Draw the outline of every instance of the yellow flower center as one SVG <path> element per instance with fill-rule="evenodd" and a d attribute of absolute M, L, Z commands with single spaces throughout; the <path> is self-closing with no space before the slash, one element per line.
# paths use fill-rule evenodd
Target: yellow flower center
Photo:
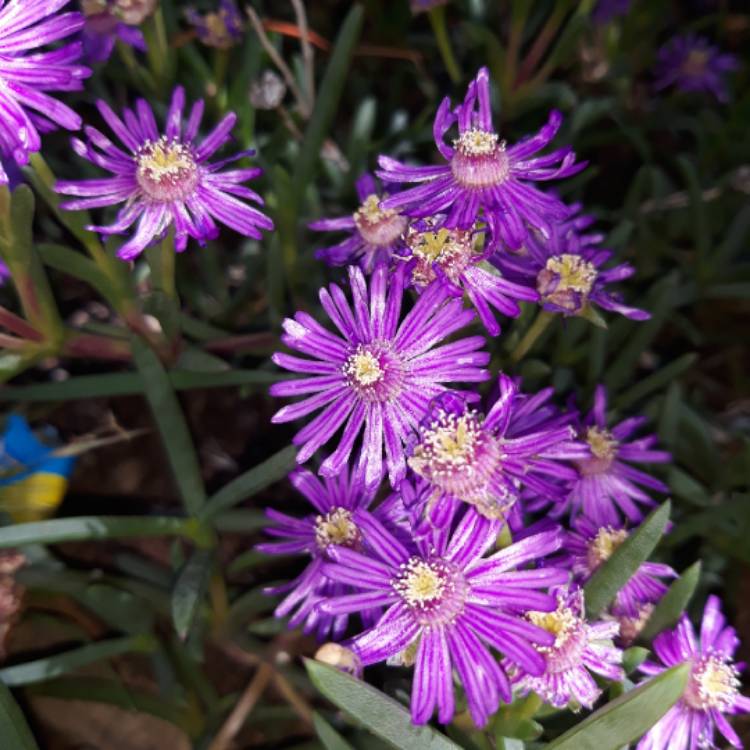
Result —
<path fill-rule="evenodd" d="M 719 656 L 709 656 L 694 665 L 684 697 L 689 706 L 700 710 L 717 709 L 724 711 L 732 707 L 738 693 L 740 682 L 737 668 L 732 663 L 725 661 Z"/>
<path fill-rule="evenodd" d="M 394 216 L 397 212 L 392 209 L 384 209 L 380 207 L 380 199 L 377 195 L 373 194 L 368 196 L 353 215 L 354 220 L 358 227 L 362 225 L 374 225 Z"/>
<path fill-rule="evenodd" d="M 594 265 L 584 260 L 580 256 L 572 254 L 564 254 L 549 258 L 546 264 L 546 270 L 560 277 L 555 292 L 573 291 L 586 295 L 590 292 L 597 275 L 596 269 Z"/>
<path fill-rule="evenodd" d="M 406 567 L 406 571 L 396 584 L 396 588 L 405 601 L 411 606 L 418 607 L 434 602 L 441 597 L 446 587 L 446 579 L 440 570 L 423 560 L 410 560 Z"/>
<path fill-rule="evenodd" d="M 379 361 L 371 352 L 364 350 L 356 353 L 349 358 L 344 368 L 344 372 L 359 385 L 364 386 L 370 386 L 375 384 L 382 380 L 384 373 Z"/>
<path fill-rule="evenodd" d="M 480 429 L 476 416 L 472 411 L 459 416 L 449 413 L 442 413 L 435 422 L 432 428 L 424 433 L 422 441 L 416 448 L 410 462 L 413 468 L 418 474 L 421 463 L 425 460 L 429 460 L 445 467 L 456 467 L 465 466 L 472 458 Z"/>
<path fill-rule="evenodd" d="M 701 76 L 705 71 L 710 58 L 710 54 L 704 50 L 694 49 L 689 52 L 682 65 L 683 72 L 689 76 Z"/>
<path fill-rule="evenodd" d="M 545 630 L 555 636 L 555 642 L 553 647 L 537 647 L 539 651 L 543 653 L 552 649 L 562 647 L 577 628 L 579 623 L 579 619 L 571 610 L 560 603 L 557 610 L 550 612 L 530 611 L 527 616 L 531 623 Z"/>
<path fill-rule="evenodd" d="M 603 527 L 598 530 L 597 534 L 589 544 L 588 557 L 589 568 L 593 570 L 610 558 L 613 553 L 628 537 L 628 533 L 625 529 L 616 530 L 611 527 Z"/>
<path fill-rule="evenodd" d="M 608 430 L 594 426 L 587 429 L 586 440 L 594 456 L 599 459 L 612 460 L 616 455 L 618 443 L 617 441 Z"/>
<path fill-rule="evenodd" d="M 315 538 L 319 547 L 324 549 L 331 545 L 353 546 L 359 540 L 359 531 L 352 518 L 351 512 L 343 508 L 337 508 L 324 515 L 319 515 L 315 522 Z"/>
<path fill-rule="evenodd" d="M 196 186 L 198 178 L 198 169 L 190 149 L 180 142 L 167 139 L 163 136 L 156 142 L 148 141 L 140 150 L 136 158 L 137 166 L 136 178 L 140 186 L 149 197 L 159 201 L 169 201 L 186 197 Z"/>
<path fill-rule="evenodd" d="M 460 134 L 459 138 L 453 141 L 454 146 L 459 153 L 469 156 L 485 156 L 494 153 L 497 148 L 504 150 L 505 146 L 504 141 L 498 145 L 498 135 L 493 132 L 484 131 L 476 128 L 473 128 Z"/>

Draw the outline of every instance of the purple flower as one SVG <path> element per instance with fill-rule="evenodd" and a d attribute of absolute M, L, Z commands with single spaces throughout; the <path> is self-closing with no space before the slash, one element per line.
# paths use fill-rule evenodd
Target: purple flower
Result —
<path fill-rule="evenodd" d="M 384 208 L 405 208 L 408 215 L 418 217 L 446 214 L 444 224 L 447 228 L 472 229 L 480 216 L 487 223 L 493 243 L 501 240 L 511 247 L 520 247 L 526 238 L 528 225 L 548 232 L 551 224 L 566 217 L 569 211 L 558 199 L 535 188 L 531 183 L 567 177 L 579 172 L 586 164 L 576 163 L 570 147 L 559 149 L 545 156 L 530 158 L 550 143 L 559 129 L 562 119 L 558 112 L 552 112 L 546 126 L 537 134 L 509 147 L 499 137 L 493 126 L 490 105 L 489 72 L 483 67 L 469 86 L 464 103 L 453 110 L 447 97 L 441 103 L 433 126 L 437 148 L 448 163 L 440 166 L 412 167 L 385 156 L 380 156 L 378 176 L 390 183 L 421 183 L 387 198 L 381 203 Z M 455 123 L 458 128 L 458 137 L 450 147 L 443 140 L 446 133 Z"/>
<path fill-rule="evenodd" d="M 118 40 L 141 51 L 146 51 L 146 44 L 142 33 L 130 23 L 124 22 L 122 12 L 120 8 L 121 0 L 81 0 L 81 5 L 85 18 L 85 25 L 81 33 L 85 59 L 91 63 L 106 62 L 110 57 L 116 41 Z"/>
<path fill-rule="evenodd" d="M 564 588 L 556 591 L 557 607 L 554 611 L 530 611 L 525 615 L 529 621 L 545 630 L 554 637 L 554 643 L 535 647 L 545 660 L 545 669 L 541 675 L 527 673 L 523 667 L 508 666 L 514 686 L 521 696 L 533 691 L 554 707 L 563 708 L 572 701 L 590 710 L 602 692 L 592 677 L 590 671 L 611 680 L 621 681 L 626 677 L 622 668 L 622 653 L 612 642 L 619 629 L 618 623 L 611 621 L 587 622 L 584 616 L 584 599 L 582 590 L 574 588 Z"/>
<path fill-rule="evenodd" d="M 620 522 L 620 511 L 632 522 L 639 522 L 644 516 L 639 504 L 652 506 L 656 503 L 640 488 L 644 487 L 659 492 L 668 492 L 668 487 L 660 481 L 630 465 L 631 462 L 650 463 L 666 463 L 672 458 L 668 452 L 652 449 L 658 438 L 652 435 L 634 440 L 627 441 L 647 420 L 643 417 L 634 417 L 626 419 L 611 429 L 607 428 L 606 413 L 606 390 L 604 386 L 598 386 L 595 393 L 594 407 L 582 424 L 580 438 L 587 443 L 590 451 L 588 458 L 577 462 L 579 476 L 569 493 L 555 511 L 555 516 L 569 510 L 575 515 L 581 513 L 599 526 L 615 526 Z"/>
<path fill-rule="evenodd" d="M 491 308 L 505 315 L 516 318 L 521 312 L 516 300 L 538 301 L 538 292 L 525 286 L 509 281 L 487 268 L 486 258 L 492 253 L 479 247 L 480 234 L 471 230 L 439 228 L 439 220 L 415 220 L 406 232 L 402 246 L 397 251 L 397 257 L 408 261 L 411 284 L 421 292 L 437 279 L 452 296 L 461 297 L 465 294 L 471 302 L 488 332 L 492 335 L 498 335 L 501 330 Z"/>
<path fill-rule="evenodd" d="M 412 13 L 416 14 L 422 12 L 426 12 L 436 7 L 448 4 L 449 0 L 410 0 L 410 6 Z"/>
<path fill-rule="evenodd" d="M 220 0 L 218 10 L 204 15 L 199 14 L 194 8 L 185 9 L 185 15 L 189 23 L 195 28 L 198 38 L 203 44 L 220 49 L 228 49 L 235 45 L 242 37 L 244 32 L 244 25 L 242 16 L 234 0 Z"/>
<path fill-rule="evenodd" d="M 76 63 L 81 54 L 81 42 L 67 43 L 48 51 L 39 51 L 42 47 L 69 37 L 82 29 L 85 20 L 79 12 L 58 13 L 70 0 L 10 0 L 0 3 L 0 155 L 6 158 L 11 157 L 19 166 L 28 163 L 30 153 L 37 152 L 41 149 L 41 132 L 48 132 L 58 127 L 74 130 L 81 128 L 81 119 L 72 109 L 48 95 L 47 91 L 81 91 L 82 81 L 92 73 L 89 69 Z M 0 164 L 0 185 L 9 183 L 6 173 Z"/>
<path fill-rule="evenodd" d="M 347 626 L 348 616 L 327 616 L 317 609 L 317 603 L 327 597 L 340 595 L 352 591 L 348 585 L 326 579 L 322 574 L 322 566 L 332 545 L 361 550 L 367 547 L 367 536 L 354 520 L 354 511 L 359 510 L 369 519 L 368 509 L 374 498 L 374 489 L 366 489 L 360 477 L 345 470 L 336 478 L 326 478 L 322 483 L 313 473 L 299 468 L 288 477 L 299 493 L 303 493 L 316 512 L 299 519 L 269 508 L 265 512 L 274 524 L 265 530 L 268 535 L 280 540 L 257 545 L 257 549 L 268 554 L 301 554 L 309 556 L 311 560 L 304 570 L 296 579 L 281 586 L 269 588 L 268 594 L 287 594 L 274 612 L 277 617 L 291 616 L 289 623 L 292 628 L 303 623 L 305 632 L 315 632 L 320 641 L 327 637 L 339 639 Z M 373 513 L 383 522 L 389 522 L 393 499 L 377 508 Z M 360 613 L 366 626 L 372 625 L 377 620 L 378 610 L 364 609 Z"/>
<path fill-rule="evenodd" d="M 150 105 L 144 100 L 138 100 L 135 110 L 125 109 L 123 119 L 119 118 L 105 101 L 99 100 L 97 104 L 100 114 L 127 149 L 123 150 L 97 129 L 87 126 L 88 143 L 75 138 L 72 143 L 77 154 L 114 175 L 103 179 L 61 181 L 56 184 L 56 192 L 80 197 L 60 205 L 66 210 L 82 210 L 125 203 L 114 223 L 107 226 L 88 226 L 90 230 L 108 234 L 123 234 L 137 221 L 136 230 L 117 252 L 122 259 L 132 259 L 174 227 L 176 250 L 183 251 L 190 236 L 203 243 L 218 236 L 217 220 L 243 235 L 257 239 L 261 237 L 260 229 L 273 229 L 273 223 L 267 216 L 243 202 L 240 198 L 263 204 L 259 195 L 241 184 L 261 174 L 260 168 L 243 168 L 220 171 L 224 166 L 254 152 L 245 151 L 213 164 L 207 160 L 228 141 L 237 115 L 227 114 L 214 130 L 200 142 L 196 142 L 204 106 L 202 99 L 195 103 L 183 130 L 184 89 L 178 86 L 173 93 L 164 134 L 160 134 Z"/>
<path fill-rule="evenodd" d="M 572 556 L 572 571 L 581 584 L 585 583 L 594 573 L 628 537 L 630 532 L 624 529 L 621 524 L 600 526 L 584 516 L 580 516 L 573 521 L 574 530 L 569 532 L 566 547 Z M 668 565 L 649 562 L 643 563 L 617 594 L 611 609 L 612 615 L 637 619 L 643 614 L 645 605 L 654 604 L 659 601 L 666 592 L 667 586 L 659 579 L 677 577 L 675 571 Z"/>
<path fill-rule="evenodd" d="M 713 94 L 719 102 L 725 103 L 730 99 L 726 79 L 727 74 L 739 68 L 739 61 L 734 55 L 723 53 L 705 38 L 694 34 L 688 34 L 674 38 L 661 47 L 658 53 L 655 68 L 655 86 L 658 91 L 673 85 L 684 92 L 703 92 Z"/>
<path fill-rule="evenodd" d="M 570 207 L 573 217 L 556 225 L 546 237 L 538 232 L 530 232 L 524 247 L 517 251 L 503 248 L 492 257 L 492 261 L 508 279 L 537 291 L 543 308 L 548 311 L 567 315 L 586 315 L 591 313 L 591 306 L 595 304 L 606 310 L 619 313 L 633 320 L 647 320 L 650 316 L 647 312 L 622 304 L 620 296 L 606 289 L 611 284 L 624 280 L 635 273 L 635 268 L 625 263 L 606 269 L 602 268 L 612 256 L 611 251 L 597 247 L 603 237 L 599 233 L 584 233 L 593 221 L 592 217 L 579 214 L 580 204 Z"/>
<path fill-rule="evenodd" d="M 334 266 L 346 265 L 356 263 L 368 274 L 378 265 L 389 264 L 394 252 L 408 225 L 408 220 L 395 210 L 382 208 L 380 203 L 381 197 L 376 180 L 366 172 L 357 180 L 356 187 L 361 206 L 350 216 L 319 220 L 311 223 L 308 227 L 316 231 L 346 231 L 351 232 L 350 236 L 337 244 L 316 251 L 316 258 Z"/>
<path fill-rule="evenodd" d="M 417 437 L 412 446 L 408 465 L 418 478 L 417 487 L 418 499 L 428 524 L 441 527 L 447 523 L 457 503 L 467 503 L 488 519 L 505 519 L 524 489 L 549 500 L 559 496 L 559 479 L 576 480 L 576 470 L 562 463 L 562 459 L 578 458 L 585 454 L 585 447 L 571 441 L 575 431 L 562 419 L 539 418 L 538 410 L 544 410 L 552 391 L 544 391 L 536 397 L 522 395 L 511 378 L 501 373 L 498 382 L 498 396 L 485 416 L 471 408 L 464 394 L 448 393 L 436 398 L 419 426 Z"/>
<path fill-rule="evenodd" d="M 343 433 L 337 449 L 323 462 L 320 471 L 324 476 L 337 476 L 347 462 L 358 434 L 364 428 L 360 460 L 368 487 L 379 482 L 383 474 L 383 448 L 391 482 L 395 485 L 405 474 L 404 442 L 426 412 L 430 400 L 445 390 L 442 382 L 479 382 L 490 378 L 485 368 L 490 356 L 479 350 L 485 339 L 476 335 L 441 345 L 437 344 L 469 323 L 475 314 L 463 309 L 461 300 L 448 299 L 438 284 L 420 296 L 412 309 L 399 324 L 404 287 L 403 272 L 389 276 L 385 266 L 374 269 L 369 288 L 359 267 L 348 267 L 353 304 L 349 303 L 340 287 L 334 284 L 319 291 L 321 304 L 338 331 L 332 333 L 303 311 L 284 321 L 282 341 L 289 347 L 313 358 L 306 359 L 279 352 L 272 357 L 276 364 L 306 377 L 272 385 L 271 394 L 277 396 L 307 396 L 302 400 L 281 409 L 273 418 L 274 423 L 293 421 L 322 408 L 321 413 L 294 436 L 294 443 L 300 447 L 297 460 L 303 464 L 344 425 Z"/>
<path fill-rule="evenodd" d="M 319 605 L 322 611 L 334 617 L 377 605 L 388 608 L 376 625 L 347 643 L 364 666 L 392 659 L 415 666 L 410 710 L 415 723 L 427 723 L 437 706 L 439 722 L 448 723 L 454 712 L 453 670 L 462 684 L 471 715 L 477 727 L 485 725 L 489 716 L 497 709 L 500 699 L 509 703 L 512 695 L 507 675 L 489 649 L 496 649 L 532 674 L 543 674 L 544 660 L 532 644 L 552 645 L 555 637 L 519 616 L 528 609 L 554 610 L 554 598 L 539 590 L 566 581 L 567 572 L 554 568 L 517 569 L 522 565 L 556 551 L 562 542 L 559 532 L 547 532 L 525 539 L 485 558 L 484 554 L 493 546 L 502 522 L 485 519 L 470 509 L 462 518 L 449 540 L 446 533 L 418 543 L 417 548 L 402 544 L 375 521 L 358 520 L 368 530 L 376 558 L 348 549 L 334 548 L 330 555 L 336 562 L 324 564 L 324 574 L 332 580 L 348 583 L 361 592 L 332 598 Z"/>
<path fill-rule="evenodd" d="M 624 16 L 630 12 L 631 0 L 599 0 L 596 5 L 592 13 L 592 18 L 595 23 L 602 25 L 608 24 L 617 17 Z"/>
<path fill-rule="evenodd" d="M 710 595 L 705 608 L 698 639 L 690 622 L 684 615 L 675 629 L 661 634 L 653 641 L 653 649 L 661 663 L 646 662 L 638 669 L 651 677 L 677 664 L 687 662 L 691 664 L 691 673 L 683 696 L 641 740 L 637 746 L 638 750 L 693 750 L 697 748 L 715 748 L 714 737 L 717 728 L 730 744 L 737 748 L 743 747 L 741 741 L 728 722 L 726 715 L 750 711 L 750 699 L 740 694 L 739 666 L 732 660 L 739 643 L 734 627 L 725 626 L 725 619 L 720 610 L 720 599 Z"/>

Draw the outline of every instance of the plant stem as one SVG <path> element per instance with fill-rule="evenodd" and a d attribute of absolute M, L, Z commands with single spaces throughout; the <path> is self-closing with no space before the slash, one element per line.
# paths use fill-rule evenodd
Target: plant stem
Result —
<path fill-rule="evenodd" d="M 536 341 L 544 332 L 554 317 L 553 313 L 541 310 L 533 323 L 510 355 L 511 362 L 516 365 L 527 353 L 533 346 Z"/>
<path fill-rule="evenodd" d="M 461 71 L 453 51 L 446 25 L 446 9 L 444 5 L 440 5 L 429 10 L 429 18 L 442 59 L 446 69 L 452 81 L 457 84 L 461 81 L 462 77 Z"/>

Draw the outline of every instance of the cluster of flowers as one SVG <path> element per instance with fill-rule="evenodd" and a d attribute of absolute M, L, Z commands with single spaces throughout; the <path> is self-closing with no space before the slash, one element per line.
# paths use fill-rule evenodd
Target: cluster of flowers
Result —
<path fill-rule="evenodd" d="M 272 386 L 274 396 L 303 398 L 278 410 L 273 422 L 292 422 L 318 412 L 293 438 L 302 464 L 340 432 L 337 446 L 320 464 L 319 477 L 300 467 L 289 478 L 314 509 L 302 519 L 269 508 L 271 540 L 259 548 L 270 554 L 307 554 L 311 560 L 300 577 L 270 591 L 284 596 L 275 613 L 323 639 L 343 640 L 356 612 L 363 627 L 337 651 L 353 671 L 378 662 L 413 668 L 412 720 L 449 722 L 455 711 L 454 676 L 460 682 L 474 723 L 483 727 L 502 702 L 533 691 L 554 707 L 592 707 L 602 692 L 593 676 L 623 681 L 622 648 L 635 639 L 675 572 L 665 564 L 642 564 L 600 621 L 587 620 L 582 586 L 619 547 L 655 502 L 646 491 L 665 492 L 668 487 L 632 464 L 669 462 L 669 454 L 654 447 L 656 436 L 634 437 L 646 421 L 638 416 L 610 426 L 604 387 L 598 387 L 590 414 L 555 408 L 552 390 L 523 394 L 518 380 L 500 373 L 487 402 L 476 392 L 445 387 L 490 380 L 484 336 L 453 337 L 477 317 L 490 336 L 501 333 L 497 315 L 519 316 L 519 301 L 538 302 L 545 311 L 588 316 L 593 305 L 642 321 L 648 314 L 623 304 L 608 286 L 634 273 L 628 264 L 606 267 L 611 254 L 600 247 L 602 236 L 589 230 L 592 220 L 534 184 L 576 174 L 583 166 L 568 147 L 541 154 L 559 130 L 562 118 L 555 111 L 538 134 L 509 146 L 492 127 L 488 72 L 481 69 L 458 107 L 445 98 L 435 117 L 435 141 L 444 164 L 414 167 L 381 155 L 377 174 L 389 187 L 382 192 L 369 174 L 357 182 L 361 204 L 351 217 L 315 221 L 313 229 L 348 231 L 345 240 L 318 253 L 328 264 L 348 266 L 349 295 L 336 283 L 319 291 L 320 304 L 336 330 L 327 329 L 304 311 L 283 322 L 283 342 L 298 354 L 276 353 L 274 363 L 299 375 Z M 678 661 L 692 660 L 693 670 L 685 697 L 642 741 L 642 747 L 666 747 L 663 738 L 682 731 L 685 747 L 712 737 L 715 724 L 732 743 L 737 739 L 722 714 L 747 709 L 732 660 L 736 640 L 732 628 L 724 628 L 714 599 L 708 605 L 700 645 L 684 618 L 675 634 L 663 634 L 654 646 L 661 663 L 645 664 L 644 674 L 653 675 Z M 454 125 L 458 135 L 448 144 L 444 139 Z M 379 492 L 386 474 L 390 491 Z"/>

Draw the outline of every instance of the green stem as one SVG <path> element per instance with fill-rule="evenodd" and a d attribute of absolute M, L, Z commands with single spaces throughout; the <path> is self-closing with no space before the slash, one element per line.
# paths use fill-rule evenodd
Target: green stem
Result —
<path fill-rule="evenodd" d="M 440 5 L 429 10 L 429 18 L 442 59 L 446 69 L 452 81 L 457 84 L 462 80 L 462 74 L 460 68 L 454 54 L 447 29 L 446 22 L 446 9 L 444 5 Z"/>
<path fill-rule="evenodd" d="M 543 310 L 540 311 L 535 320 L 511 354 L 510 359 L 513 364 L 517 364 L 527 353 L 533 346 L 536 341 L 544 332 L 554 317 L 552 313 Z"/>

